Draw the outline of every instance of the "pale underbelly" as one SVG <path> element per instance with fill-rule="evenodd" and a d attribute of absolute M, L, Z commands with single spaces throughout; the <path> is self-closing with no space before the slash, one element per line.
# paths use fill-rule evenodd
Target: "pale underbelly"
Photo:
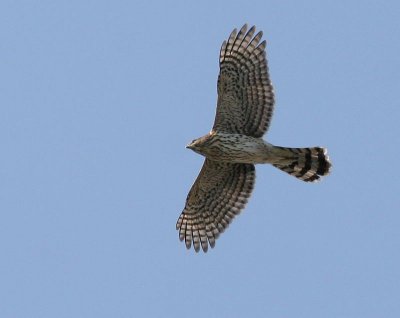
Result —
<path fill-rule="evenodd" d="M 214 146 L 210 147 L 205 155 L 208 158 L 212 160 L 219 161 L 234 163 L 247 163 L 252 164 L 269 163 L 273 163 L 275 162 L 272 150 L 273 146 L 262 141 L 260 142 L 248 142 L 229 144 L 219 144 L 218 146 Z"/>

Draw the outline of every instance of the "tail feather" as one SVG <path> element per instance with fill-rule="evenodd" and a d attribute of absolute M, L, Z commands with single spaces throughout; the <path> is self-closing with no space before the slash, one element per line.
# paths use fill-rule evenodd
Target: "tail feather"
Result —
<path fill-rule="evenodd" d="M 272 164 L 277 168 L 297 178 L 307 182 L 311 182 L 319 180 L 323 176 L 329 174 L 331 166 L 326 148 L 317 147 L 309 148 L 295 148 L 275 147 L 279 152 L 281 157 L 284 158 L 281 162 Z"/>

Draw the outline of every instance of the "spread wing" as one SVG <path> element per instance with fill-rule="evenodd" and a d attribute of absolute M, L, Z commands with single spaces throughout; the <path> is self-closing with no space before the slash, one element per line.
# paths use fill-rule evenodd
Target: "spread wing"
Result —
<path fill-rule="evenodd" d="M 218 97 L 216 115 L 213 130 L 231 133 L 239 133 L 255 137 L 261 137 L 268 128 L 273 113 L 274 99 L 273 88 L 269 78 L 266 56 L 265 53 L 266 41 L 260 42 L 262 35 L 261 31 L 254 36 L 255 30 L 255 26 L 251 27 L 247 32 L 247 25 L 244 25 L 239 32 L 234 29 L 228 40 L 223 42 L 220 53 L 220 71 L 218 79 Z"/>
<path fill-rule="evenodd" d="M 181 241 L 185 240 L 186 246 L 189 250 L 193 242 L 194 250 L 198 253 L 200 245 L 205 253 L 208 249 L 208 243 L 211 247 L 215 247 L 215 241 L 218 237 L 228 226 L 232 220 L 245 206 L 254 186 L 255 178 L 255 169 L 253 164 L 237 164 L 216 162 L 206 159 L 201 170 L 188 195 L 185 207 L 177 222 L 176 227 L 179 232 L 179 237 Z"/>

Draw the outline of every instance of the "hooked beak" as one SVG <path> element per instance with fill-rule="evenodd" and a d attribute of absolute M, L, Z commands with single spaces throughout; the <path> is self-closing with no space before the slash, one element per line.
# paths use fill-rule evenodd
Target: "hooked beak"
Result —
<path fill-rule="evenodd" d="M 187 149 L 192 149 L 193 147 L 192 148 L 191 144 L 189 144 L 187 145 L 186 146 Z"/>

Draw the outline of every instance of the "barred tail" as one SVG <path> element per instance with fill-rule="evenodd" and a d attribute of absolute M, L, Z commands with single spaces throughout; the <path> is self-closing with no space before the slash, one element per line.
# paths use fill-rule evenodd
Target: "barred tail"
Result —
<path fill-rule="evenodd" d="M 311 182 L 319 180 L 321 176 L 325 176 L 330 172 L 331 164 L 325 148 L 318 147 L 308 148 L 296 148 L 274 147 L 277 153 L 283 160 L 280 162 L 272 165 L 291 175 L 306 182 Z"/>

